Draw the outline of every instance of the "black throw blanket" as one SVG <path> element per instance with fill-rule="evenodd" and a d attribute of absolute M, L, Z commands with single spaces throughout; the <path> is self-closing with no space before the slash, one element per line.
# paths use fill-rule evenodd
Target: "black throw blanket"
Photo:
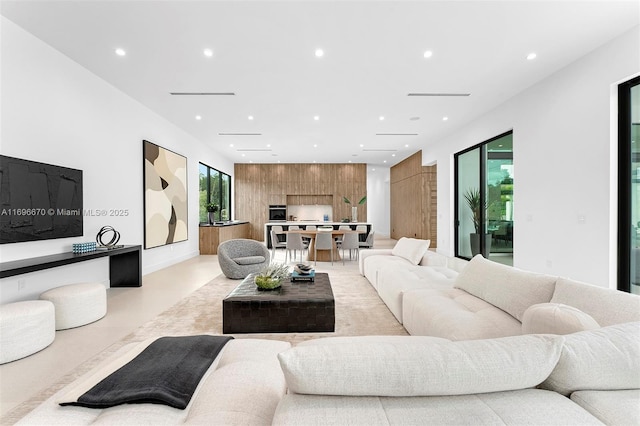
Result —
<path fill-rule="evenodd" d="M 73 405 L 94 408 L 105 408 L 127 403 L 151 403 L 162 404 L 181 409 L 185 409 L 201 379 L 223 347 L 233 337 L 202 335 L 198 336 L 170 337 L 159 338 L 131 361 L 104 379 L 83 395 L 75 402 L 66 402 L 59 405 Z"/>

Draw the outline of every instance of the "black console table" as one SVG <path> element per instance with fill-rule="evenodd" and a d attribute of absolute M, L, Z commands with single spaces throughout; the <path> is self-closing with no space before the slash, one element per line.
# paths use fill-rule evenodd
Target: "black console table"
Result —
<path fill-rule="evenodd" d="M 141 270 L 141 245 L 131 245 L 120 248 L 111 250 L 97 250 L 92 252 L 77 254 L 70 252 L 32 258 L 0 263 L 0 278 L 5 278 L 18 275 L 52 268 L 105 257 L 109 257 L 109 265 L 110 287 L 138 287 L 142 285 Z"/>

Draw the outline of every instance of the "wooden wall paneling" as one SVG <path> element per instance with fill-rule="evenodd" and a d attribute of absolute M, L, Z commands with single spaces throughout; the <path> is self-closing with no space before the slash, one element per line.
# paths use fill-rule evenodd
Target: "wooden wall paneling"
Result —
<path fill-rule="evenodd" d="M 351 217 L 351 206 L 344 203 L 341 198 L 346 195 L 355 205 L 366 193 L 366 164 L 317 164 L 301 163 L 299 164 L 236 164 L 234 169 L 236 218 L 250 222 L 250 238 L 262 241 L 264 237 L 264 225 L 268 219 L 268 205 L 273 204 L 299 205 L 303 204 L 327 204 L 333 206 L 333 221 Z M 364 222 L 368 219 L 366 205 L 358 206 L 358 220 Z"/>

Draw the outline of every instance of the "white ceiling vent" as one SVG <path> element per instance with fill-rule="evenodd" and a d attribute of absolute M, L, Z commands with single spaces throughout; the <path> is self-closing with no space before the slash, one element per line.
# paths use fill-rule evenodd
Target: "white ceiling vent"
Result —
<path fill-rule="evenodd" d="M 235 92 L 170 92 L 171 95 L 176 96 L 235 96 Z"/>
<path fill-rule="evenodd" d="M 467 97 L 471 95 L 470 93 L 410 93 L 406 96 L 421 97 Z"/>

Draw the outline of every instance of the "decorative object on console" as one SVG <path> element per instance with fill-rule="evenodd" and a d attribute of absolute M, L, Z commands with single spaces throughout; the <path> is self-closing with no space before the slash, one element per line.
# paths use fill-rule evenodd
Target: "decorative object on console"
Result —
<path fill-rule="evenodd" d="M 280 287 L 283 279 L 287 278 L 289 275 L 289 270 L 287 265 L 274 262 L 260 272 L 255 277 L 255 283 L 259 290 L 272 290 Z"/>
<path fill-rule="evenodd" d="M 102 227 L 99 231 L 96 237 L 96 241 L 99 245 L 98 249 L 110 249 L 121 248 L 125 246 L 117 244 L 120 239 L 120 233 L 111 226 L 106 225 Z M 109 232 L 113 233 L 111 240 L 107 243 L 104 242 L 102 238 Z"/>
<path fill-rule="evenodd" d="M 75 169 L 0 155 L 0 168 L 2 176 L 1 191 L 3 195 L 0 205 L 0 244 L 82 236 L 83 232 L 83 209 L 82 170 Z"/>
<path fill-rule="evenodd" d="M 145 140 L 143 144 L 144 172 L 144 248 L 147 249 L 187 240 L 188 234 L 187 159 L 183 156 L 168 150 Z"/>
<path fill-rule="evenodd" d="M 73 243 L 72 246 L 72 252 L 78 254 L 91 252 L 96 250 L 96 242 L 87 242 L 83 243 Z"/>

